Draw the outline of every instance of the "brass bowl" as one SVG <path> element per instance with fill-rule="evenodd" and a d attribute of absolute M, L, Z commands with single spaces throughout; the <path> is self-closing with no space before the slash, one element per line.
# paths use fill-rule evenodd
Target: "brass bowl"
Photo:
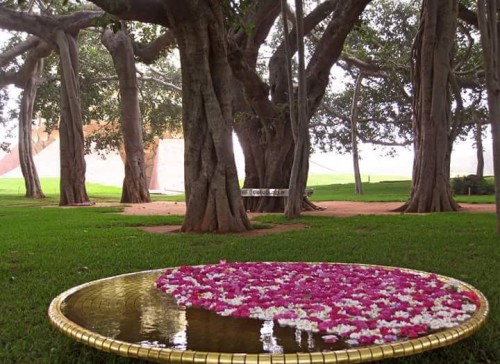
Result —
<path fill-rule="evenodd" d="M 97 349 L 126 357 L 137 358 L 163 363 L 214 364 L 292 364 L 359 363 L 412 355 L 452 344 L 471 335 L 483 326 L 489 313 L 489 304 L 483 294 L 472 286 L 458 281 L 464 288 L 477 294 L 482 304 L 471 319 L 455 327 L 414 339 L 379 345 L 374 345 L 352 348 L 341 348 L 324 351 L 306 352 L 298 348 L 297 352 L 280 354 L 260 352 L 254 334 L 259 320 L 224 318 L 204 310 L 187 311 L 177 306 L 174 300 L 155 287 L 155 281 L 165 269 L 159 269 L 116 276 L 83 284 L 62 293 L 51 302 L 48 313 L 51 324 L 58 330 L 79 342 Z M 185 340 L 179 340 L 177 344 L 161 345 L 153 338 L 160 337 L 163 342 L 169 342 L 167 335 L 186 335 L 186 330 L 189 337 L 199 341 L 197 350 L 185 346 Z M 450 281 L 449 277 L 439 276 L 442 281 Z M 410 272 L 423 273 L 415 270 L 402 269 Z M 212 350 L 209 345 L 220 349 Z"/>

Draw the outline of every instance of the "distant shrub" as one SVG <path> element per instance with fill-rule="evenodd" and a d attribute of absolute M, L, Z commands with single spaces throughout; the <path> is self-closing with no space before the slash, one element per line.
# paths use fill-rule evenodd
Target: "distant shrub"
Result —
<path fill-rule="evenodd" d="M 493 194 L 495 190 L 494 185 L 491 181 L 486 180 L 475 175 L 467 175 L 469 176 L 458 177 L 452 178 L 452 189 L 455 195 L 488 195 Z"/>

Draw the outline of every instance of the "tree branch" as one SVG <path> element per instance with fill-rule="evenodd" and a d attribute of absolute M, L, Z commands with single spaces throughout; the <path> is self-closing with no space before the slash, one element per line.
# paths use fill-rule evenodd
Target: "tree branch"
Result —
<path fill-rule="evenodd" d="M 457 81 L 457 77 L 451 72 L 449 81 L 451 85 L 451 90 L 455 97 L 456 106 L 455 111 L 455 116 L 452 124 L 448 134 L 448 138 L 450 145 L 453 143 L 460 132 L 464 124 L 464 107 L 463 100 L 461 94 L 461 90 Z"/>
<path fill-rule="evenodd" d="M 236 45 L 230 45 L 235 42 L 229 41 L 231 50 L 228 54 L 228 60 L 234 75 L 243 85 L 245 93 L 245 99 L 253 111 L 260 119 L 262 123 L 266 126 L 273 124 L 275 120 L 279 120 L 279 111 L 268 98 L 269 92 L 269 86 L 264 82 L 262 80 L 255 70 L 249 66 L 247 62 L 243 59 L 243 55 Z"/>
<path fill-rule="evenodd" d="M 39 44 L 40 40 L 39 38 L 32 36 L 23 41 L 18 43 L 0 55 L 0 67 L 4 67 L 18 56 L 35 47 Z"/>
<path fill-rule="evenodd" d="M 122 20 L 132 20 L 161 25 L 169 28 L 170 24 L 167 15 L 167 6 L 179 0 L 143 0 L 139 1 L 135 0 L 88 0 L 90 1 L 105 11 L 117 17 Z"/>
<path fill-rule="evenodd" d="M 134 55 L 140 59 L 143 63 L 148 64 L 152 63 L 160 56 L 161 52 L 175 44 L 176 38 L 173 32 L 167 30 L 164 34 L 149 43 L 143 43 L 133 42 Z"/>
<path fill-rule="evenodd" d="M 362 134 L 358 134 L 359 139 L 364 143 L 369 143 L 384 146 L 408 146 L 414 143 L 412 139 L 403 142 L 387 141 L 365 138 Z"/>
<path fill-rule="evenodd" d="M 463 24 L 459 23 L 458 27 L 462 33 L 467 39 L 467 48 L 464 55 L 461 59 L 458 60 L 457 64 L 453 67 L 453 71 L 454 73 L 461 69 L 470 57 L 472 53 L 473 46 L 474 44 L 474 40 L 469 31 Z"/>
<path fill-rule="evenodd" d="M 348 71 L 353 67 L 355 67 L 361 71 L 368 78 L 379 78 L 386 79 L 390 77 L 386 70 L 383 69 L 375 63 L 363 61 L 351 56 L 343 54 L 340 58 L 345 64 L 344 66 L 340 61 L 338 64 L 340 67 Z M 403 83 L 399 83 L 395 86 L 401 91 L 401 93 L 408 102 L 411 102 L 412 96 L 408 94 L 404 87 Z"/>
<path fill-rule="evenodd" d="M 279 14 L 280 8 L 280 0 L 258 0 L 254 5 L 243 21 L 243 26 L 237 29 L 232 30 L 228 39 L 228 60 L 233 72 L 234 77 L 240 82 L 244 89 L 245 99 L 255 115 L 259 116 L 261 122 L 267 127 L 279 119 L 279 111 L 269 99 L 269 87 L 260 77 L 257 73 L 255 67 L 260 46 L 263 44 L 275 20 Z M 250 34 L 246 27 L 251 25 L 255 28 Z M 241 87 L 236 82 L 234 87 Z"/>
<path fill-rule="evenodd" d="M 138 77 L 138 79 L 144 82 L 151 82 L 156 83 L 179 93 L 182 92 L 182 88 L 172 83 L 167 82 L 159 79 L 158 78 L 143 76 L 142 75 Z"/>
<path fill-rule="evenodd" d="M 459 4 L 458 18 L 465 22 L 466 23 L 473 26 L 477 29 L 479 29 L 477 14 L 469 9 L 464 5 L 460 3 Z"/>
<path fill-rule="evenodd" d="M 258 0 L 254 2 L 251 12 L 250 10 L 243 20 L 243 24 L 239 27 L 234 29 L 230 29 L 229 36 L 232 40 L 233 44 L 237 45 L 241 52 L 243 52 L 245 56 L 245 60 L 250 66 L 255 66 L 260 47 L 265 41 L 275 21 L 279 14 L 280 8 L 280 0 Z M 247 30 L 252 26 L 252 31 Z"/>
<path fill-rule="evenodd" d="M 370 62 L 366 62 L 359 59 L 355 57 L 350 56 L 346 54 L 344 54 L 339 58 L 346 63 L 348 67 L 355 67 L 362 71 L 365 76 L 385 78 L 389 76 L 382 70 L 382 68 L 376 64 Z"/>
<path fill-rule="evenodd" d="M 285 63 L 286 52 L 285 51 L 286 45 L 288 48 L 291 56 L 293 56 L 297 49 L 296 42 L 290 42 L 287 46 L 283 41 L 278 47 L 272 56 L 269 62 L 269 79 L 273 101 L 277 104 L 286 102 L 287 96 L 287 75 L 286 70 L 283 66 Z M 304 18 L 304 34 L 307 35 L 322 21 L 326 19 L 335 9 L 339 5 L 339 0 L 329 0 L 319 5 Z M 294 27 L 287 38 L 288 39 L 296 39 L 296 29 Z"/>
<path fill-rule="evenodd" d="M 48 56 L 52 52 L 53 48 L 47 43 L 39 40 L 39 44 L 27 54 L 24 63 L 19 70 L 0 74 L 0 88 L 1 88 L 9 84 L 13 84 L 18 87 L 24 88 L 25 83 L 29 81 L 32 77 L 33 69 L 36 67 L 39 60 Z"/>
<path fill-rule="evenodd" d="M 92 26 L 92 20 L 102 15 L 101 11 L 79 11 L 69 15 L 50 16 L 46 15 L 34 14 L 16 11 L 0 6 L 0 28 L 15 31 L 26 32 L 45 40 L 47 43 L 55 44 L 56 33 L 60 30 L 70 33 L 74 33 L 81 29 Z"/>
<path fill-rule="evenodd" d="M 316 50 L 312 56 L 306 71 L 307 76 L 309 112 L 311 116 L 320 104 L 329 80 L 330 70 L 339 57 L 342 51 L 345 39 L 366 6 L 371 0 L 353 0 L 349 2 L 342 1 L 340 6 L 335 10 L 332 18 L 318 44 Z"/>
<path fill-rule="evenodd" d="M 17 83 L 18 77 L 18 73 L 16 72 L 10 71 L 12 72 L 1 72 L 0 75 L 0 89 L 12 84 L 16 85 Z"/>
<path fill-rule="evenodd" d="M 273 138 L 269 131 L 277 128 L 271 128 L 271 124 L 277 125 L 279 112 L 268 98 L 269 90 L 267 85 L 256 71 L 257 60 L 260 47 L 265 41 L 280 11 L 280 0 L 255 0 L 239 25 L 229 29 L 228 34 L 228 60 L 233 72 L 232 86 L 233 98 L 233 109 L 235 113 L 258 116 L 261 124 L 269 139 Z M 240 131 L 243 124 L 239 124 Z"/>
<path fill-rule="evenodd" d="M 157 78 L 144 76 L 142 73 L 139 73 L 138 77 L 136 78 L 140 81 L 145 82 L 152 82 L 160 85 L 170 89 L 177 92 L 181 92 L 182 88 L 177 85 L 161 80 Z M 97 82 L 118 81 L 118 76 L 110 76 L 108 77 L 101 77 L 93 79 L 91 79 L 95 82 Z"/>
<path fill-rule="evenodd" d="M 321 104 L 321 108 L 325 110 L 329 115 L 340 119 L 347 123 L 351 122 L 349 117 L 338 112 L 331 107 L 325 103 L 324 102 Z"/>

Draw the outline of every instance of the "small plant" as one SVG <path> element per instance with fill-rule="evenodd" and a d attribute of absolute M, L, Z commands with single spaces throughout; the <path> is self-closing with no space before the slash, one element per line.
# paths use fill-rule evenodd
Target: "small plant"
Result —
<path fill-rule="evenodd" d="M 467 175 L 469 176 L 456 177 L 452 179 L 452 189 L 455 195 L 489 195 L 494 193 L 494 187 L 493 183 L 483 178 L 481 178 L 476 175 Z"/>

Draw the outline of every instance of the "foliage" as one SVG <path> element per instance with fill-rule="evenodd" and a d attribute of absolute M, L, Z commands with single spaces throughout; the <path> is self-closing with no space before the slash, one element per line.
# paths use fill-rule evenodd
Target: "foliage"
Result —
<path fill-rule="evenodd" d="M 180 69 L 175 64 L 176 54 L 169 54 L 168 56 L 160 59 L 152 67 L 146 68 L 143 74 L 143 79 L 139 79 L 140 88 L 141 108 L 145 128 L 144 138 L 146 142 L 151 142 L 155 136 L 161 137 L 166 132 L 174 135 L 181 134 L 182 106 L 182 99 L 180 90 L 170 87 L 166 87 L 165 84 L 170 84 L 180 88 L 182 84 Z"/>
<path fill-rule="evenodd" d="M 410 145 L 413 139 L 412 122 L 412 91 L 409 62 L 412 43 L 418 27 L 419 3 L 406 1 L 398 2 L 387 0 L 375 0 L 364 11 L 360 25 L 348 36 L 340 64 L 343 70 L 341 77 L 333 79 L 320 109 L 311 123 L 311 133 L 314 146 L 318 149 L 326 151 L 334 150 L 348 154 L 351 149 L 351 139 L 350 112 L 354 85 L 357 75 L 362 71 L 364 76 L 361 99 L 358 105 L 359 113 L 358 133 L 361 141 L 391 148 L 388 153 L 394 153 L 394 147 L 400 145 Z M 474 127 L 477 118 L 486 119 L 486 111 L 484 99 L 484 80 L 480 77 L 482 64 L 480 44 L 476 41 L 479 33 L 469 25 L 460 23 L 457 29 L 457 33 L 453 64 L 454 77 L 450 86 L 453 90 L 453 114 L 450 122 L 449 139 L 451 143 L 457 138 L 464 140 Z M 361 66 L 352 59 L 364 62 Z"/>
<path fill-rule="evenodd" d="M 339 79 L 333 78 L 323 101 L 323 105 L 315 116 L 312 122 L 312 136 L 314 145 L 321 150 L 336 150 L 340 152 L 351 152 L 351 138 L 350 113 L 355 80 L 359 72 L 363 72 L 364 76 L 360 102 L 358 104 L 358 133 L 361 141 L 391 146 L 405 144 L 412 140 L 411 80 L 408 60 L 412 39 L 416 31 L 418 9 L 415 4 L 404 2 L 396 2 L 385 0 L 379 0 L 371 3 L 364 12 L 360 23 L 348 36 L 340 63 L 342 71 L 338 70 Z M 356 67 L 353 61 L 357 60 L 366 64 L 369 70 Z"/>
<path fill-rule="evenodd" d="M 240 1 L 232 0 L 225 0 L 220 2 L 223 9 L 223 13 L 225 17 L 225 20 L 228 26 L 232 26 L 241 27 L 249 33 L 253 32 L 253 25 L 245 25 L 240 21 L 249 10 L 252 5 L 253 1 L 251 0 L 238 0 Z"/>
<path fill-rule="evenodd" d="M 13 100 L 13 99 L 20 94 L 14 90 L 14 85 L 8 84 L 0 84 L 0 128 L 4 131 L 3 135 L 0 135 L 0 150 L 7 151 L 10 149 L 11 143 L 5 140 L 15 137 L 14 136 L 13 132 L 17 126 L 12 121 L 18 119 L 19 110 L 14 105 L 19 102 L 19 99 Z M 9 33 L 0 48 L 0 54 L 4 52 L 16 44 L 24 40 L 27 36 L 17 33 Z M 18 56 L 7 65 L 1 68 L 0 73 L 0 79 L 3 74 L 19 71 L 24 62 L 25 56 Z"/>
<path fill-rule="evenodd" d="M 79 39 L 80 53 L 80 70 L 81 98 L 84 123 L 94 125 L 92 133 L 86 137 L 85 142 L 87 153 L 92 149 L 102 153 L 120 148 L 122 143 L 118 87 L 118 82 L 111 57 L 100 41 L 100 33 L 93 30 L 81 32 Z M 143 120 L 143 133 L 146 144 L 152 142 L 155 137 L 162 137 L 166 131 L 175 134 L 180 133 L 181 111 L 181 99 L 179 91 L 164 87 L 164 83 L 168 83 L 181 86 L 180 70 L 172 63 L 174 57 L 169 55 L 158 60 L 154 66 L 147 66 L 138 64 L 137 69 L 141 70 L 138 76 L 140 91 L 140 104 Z M 59 100 L 60 81 L 57 55 L 53 55 L 46 60 L 44 79 L 37 96 L 35 109 L 38 117 L 44 119 L 47 132 L 57 129 L 60 115 Z M 156 31 L 148 28 L 135 26 L 132 31 L 148 40 L 155 37 Z"/>
<path fill-rule="evenodd" d="M 96 27 L 80 32 L 79 39 L 80 74 L 82 111 L 85 124 L 93 123 L 97 125 L 93 133 L 86 138 L 87 153 L 92 147 L 101 152 L 120 148 L 121 142 L 118 83 L 110 56 L 100 41 L 100 27 L 111 24 L 116 25 L 118 20 L 111 16 L 104 16 L 95 20 Z M 181 110 L 180 92 L 165 88 L 162 82 L 168 82 L 180 87 L 181 83 L 180 71 L 178 67 L 172 65 L 172 58 L 165 49 L 155 65 L 156 71 L 161 70 L 153 75 L 149 66 L 137 65 L 141 77 L 148 80 L 140 82 L 141 91 L 140 100 L 143 117 L 144 136 L 146 143 L 152 141 L 155 136 L 162 137 L 166 131 L 176 134 L 180 132 Z M 44 120 L 48 133 L 58 128 L 60 113 L 60 88 L 59 57 L 53 52 L 45 61 L 44 73 L 35 102 L 35 116 Z M 13 9 L 27 11 L 36 11 L 53 15 L 68 14 L 77 10 L 88 9 L 89 5 L 77 1 L 53 1 L 48 4 L 41 2 L 14 1 L 5 1 L 2 5 Z M 158 26 L 135 23 L 119 23 L 120 26 L 127 27 L 137 42 L 148 43 L 157 38 L 163 30 Z M 0 51 L 10 48 L 25 38 L 23 34 L 13 33 Z M 1 71 L 14 71 L 22 65 L 24 57 L 19 56 Z M 8 94 L 2 89 L 0 100 L 0 108 L 6 104 Z M 10 120 L 17 120 L 17 110 L 13 111 Z M 94 9 L 94 4 L 89 6 Z"/>
<path fill-rule="evenodd" d="M 484 178 L 480 178 L 475 175 L 467 175 L 469 176 L 456 177 L 452 179 L 451 187 L 454 194 L 459 195 L 489 195 L 494 194 L 495 188 L 493 182 L 488 180 Z"/>
<path fill-rule="evenodd" d="M 9 95 L 7 88 L 2 88 L 4 89 L 0 89 L 0 130 L 4 131 L 3 135 L 0 139 L 0 150 L 8 152 L 10 149 L 10 143 L 3 138 L 11 138 L 12 136 L 13 127 L 10 122 L 13 116 L 11 110 L 6 109 L 7 105 L 8 105 Z"/>

